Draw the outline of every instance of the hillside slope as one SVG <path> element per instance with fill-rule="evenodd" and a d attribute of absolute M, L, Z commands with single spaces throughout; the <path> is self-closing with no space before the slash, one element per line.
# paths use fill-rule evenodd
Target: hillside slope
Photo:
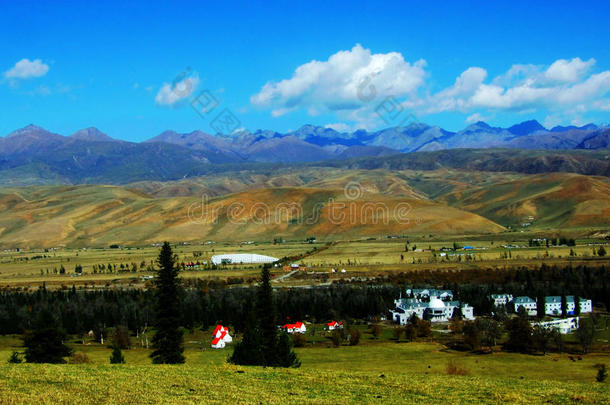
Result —
<path fill-rule="evenodd" d="M 451 192 L 438 199 L 455 207 L 479 214 L 504 225 L 519 225 L 523 223 L 532 222 L 534 226 L 553 227 L 606 226 L 610 225 L 610 179 L 603 177 L 592 177 L 573 174 L 557 173 L 531 176 L 516 180 Z"/>
<path fill-rule="evenodd" d="M 298 187 L 272 188 L 248 191 L 214 198 L 209 201 L 191 197 L 155 198 L 141 191 L 114 186 L 55 186 L 0 190 L 0 245 L 16 247 L 49 247 L 61 245 L 78 246 L 106 246 L 113 243 L 132 244 L 143 244 L 160 241 L 241 240 L 245 239 L 270 240 L 278 236 L 301 238 L 309 236 L 340 238 L 383 235 L 397 233 L 435 233 L 452 234 L 501 232 L 504 228 L 481 216 L 421 199 L 363 192 L 352 199 L 353 195 L 346 196 L 343 189 L 327 189 Z"/>

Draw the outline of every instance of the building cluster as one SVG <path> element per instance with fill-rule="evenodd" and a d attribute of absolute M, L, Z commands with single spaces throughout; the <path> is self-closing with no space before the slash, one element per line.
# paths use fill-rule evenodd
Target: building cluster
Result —
<path fill-rule="evenodd" d="M 537 315 L 538 307 L 539 303 L 534 299 L 527 296 L 522 296 L 514 297 L 510 294 L 492 294 L 491 299 L 496 307 L 514 305 L 514 311 L 518 312 L 520 308 L 524 309 L 528 315 L 533 316 Z M 575 309 L 578 302 L 580 313 L 588 313 L 592 312 L 592 300 L 579 297 L 576 300 L 575 296 L 565 296 L 566 306 L 566 315 L 575 315 Z M 563 314 L 562 301 L 562 296 L 546 296 L 544 299 L 544 311 L 545 315 L 554 316 L 558 316 Z"/>
<path fill-rule="evenodd" d="M 425 289 L 406 289 L 407 298 L 400 298 L 395 301 L 395 309 L 390 311 L 391 317 L 393 321 L 402 325 L 406 324 L 409 318 L 414 315 L 421 319 L 428 320 L 432 322 L 447 322 L 453 317 L 460 314 L 464 319 L 473 320 L 474 316 L 473 307 L 468 304 L 453 300 L 453 292 L 449 290 Z"/>

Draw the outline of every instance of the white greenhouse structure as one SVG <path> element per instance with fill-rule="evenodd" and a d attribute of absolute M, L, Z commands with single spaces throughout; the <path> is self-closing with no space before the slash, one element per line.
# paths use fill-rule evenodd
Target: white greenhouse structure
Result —
<path fill-rule="evenodd" d="M 256 264 L 273 263 L 279 261 L 279 259 L 274 257 L 263 255 L 257 254 L 241 253 L 236 254 L 226 254 L 216 255 L 212 256 L 211 260 L 213 264 L 217 265 L 228 264 Z"/>

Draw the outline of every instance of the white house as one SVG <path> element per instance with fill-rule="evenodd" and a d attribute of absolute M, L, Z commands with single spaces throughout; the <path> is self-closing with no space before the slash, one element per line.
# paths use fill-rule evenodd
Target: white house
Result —
<path fill-rule="evenodd" d="M 211 260 L 213 264 L 217 265 L 226 264 L 254 264 L 273 263 L 279 261 L 279 259 L 274 257 L 264 255 L 244 253 L 238 253 L 236 254 L 224 254 L 216 255 L 212 256 Z"/>
<path fill-rule="evenodd" d="M 226 343 L 232 343 L 232 338 L 229 334 L 229 329 L 221 325 L 217 325 L 213 333 L 213 339 L 211 345 L 212 348 L 224 348 L 226 345 Z"/>
<path fill-rule="evenodd" d="M 342 322 L 338 322 L 333 320 L 333 321 L 327 323 L 326 328 L 327 330 L 331 331 L 337 329 L 341 329 L 343 328 L 343 324 Z"/>
<path fill-rule="evenodd" d="M 505 306 L 513 300 L 513 295 L 511 294 L 491 294 L 490 298 L 491 298 L 493 302 L 495 307 Z"/>
<path fill-rule="evenodd" d="M 549 329 L 554 329 L 558 331 L 562 334 L 567 334 L 571 332 L 579 327 L 579 317 L 572 317 L 568 318 L 560 319 L 555 319 L 550 321 L 540 322 L 532 322 L 532 326 L 538 326 Z"/>
<path fill-rule="evenodd" d="M 462 303 L 458 301 L 443 301 L 440 296 L 446 297 L 453 296 L 452 292 L 447 290 L 431 290 L 419 291 L 407 290 L 407 294 L 411 294 L 421 298 L 411 298 L 395 300 L 395 310 L 390 311 L 391 315 L 393 321 L 402 325 L 406 324 L 409 318 L 414 314 L 419 318 L 435 322 L 447 322 L 453 317 L 456 310 L 460 310 L 464 319 L 474 320 L 474 314 L 473 307 L 466 303 Z M 429 301 L 424 300 L 430 295 Z"/>
<path fill-rule="evenodd" d="M 232 338 L 229 334 L 229 329 L 219 324 L 220 325 L 217 325 L 213 333 L 214 337 L 222 337 L 225 342 L 226 343 L 230 343 L 232 342 Z"/>
<path fill-rule="evenodd" d="M 562 314 L 562 309 L 561 296 L 546 296 L 545 299 L 545 314 L 549 315 L 553 315 L 557 316 Z M 587 313 L 592 312 L 592 301 L 590 300 L 579 297 L 579 305 L 581 313 Z M 575 305 L 575 296 L 566 296 L 566 313 L 569 315 L 574 315 Z"/>
<path fill-rule="evenodd" d="M 298 321 L 293 324 L 286 324 L 281 327 L 281 328 L 289 334 L 296 334 L 294 333 L 304 334 L 306 331 L 306 327 L 304 323 L 299 321 Z"/>
<path fill-rule="evenodd" d="M 525 296 L 519 296 L 513 300 L 515 312 L 518 312 L 520 307 L 523 307 L 528 315 L 533 316 L 537 315 L 537 305 L 536 301 L 529 297 Z"/>

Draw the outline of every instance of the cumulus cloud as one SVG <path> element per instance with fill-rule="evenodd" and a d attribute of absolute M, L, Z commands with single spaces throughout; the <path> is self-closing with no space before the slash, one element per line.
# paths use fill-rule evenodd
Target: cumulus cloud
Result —
<path fill-rule="evenodd" d="M 581 80 L 595 63 L 595 59 L 592 58 L 587 61 L 583 61 L 578 57 L 570 60 L 560 59 L 554 62 L 545 72 L 545 77 L 553 81 L 571 83 Z"/>
<path fill-rule="evenodd" d="M 466 122 L 471 122 L 491 116 L 498 111 L 529 113 L 544 109 L 555 118 L 563 113 L 584 112 L 590 110 L 603 111 L 608 109 L 607 95 L 610 91 L 610 71 L 592 73 L 596 61 L 592 58 L 584 60 L 578 57 L 549 61 L 548 65 L 516 64 L 509 66 L 504 73 L 491 77 L 485 67 L 473 66 L 461 72 L 450 86 L 434 91 L 432 83 L 428 83 L 427 63 L 422 59 L 410 63 L 398 52 L 374 53 L 358 44 L 350 50 L 342 50 L 332 55 L 325 61 L 313 60 L 296 68 L 291 77 L 276 81 L 267 82 L 250 100 L 252 105 L 269 109 L 275 118 L 302 109 L 312 116 L 324 113 L 333 113 L 343 124 L 363 128 L 371 128 L 384 124 L 375 108 L 387 97 L 392 97 L 400 101 L 401 106 L 418 117 L 447 111 L 467 114 Z"/>
<path fill-rule="evenodd" d="M 25 79 L 39 77 L 43 76 L 49 71 L 49 66 L 41 61 L 40 59 L 36 59 L 32 61 L 26 58 L 24 58 L 16 63 L 13 67 L 4 73 L 4 76 L 8 79 Z"/>
<path fill-rule="evenodd" d="M 159 90 L 155 97 L 155 104 L 162 106 L 176 106 L 181 101 L 190 96 L 197 87 L 199 83 L 199 76 L 195 73 L 186 77 L 177 79 L 170 83 L 164 83 Z"/>
<path fill-rule="evenodd" d="M 481 67 L 471 67 L 461 74 L 454 85 L 430 96 L 424 104 L 427 104 L 426 112 L 431 113 L 445 111 L 460 111 L 465 112 L 480 109 L 523 111 L 540 108 L 558 109 L 573 108 L 582 103 L 593 105 L 596 99 L 603 96 L 610 91 L 610 70 L 589 76 L 589 71 L 595 62 L 594 58 L 583 62 L 579 57 L 571 60 L 561 59 L 554 62 L 547 68 L 530 65 L 513 65 L 506 73 L 496 77 L 486 83 L 487 72 Z"/>
<path fill-rule="evenodd" d="M 330 56 L 327 61 L 313 60 L 298 67 L 290 78 L 275 82 L 267 82 L 259 92 L 251 97 L 251 103 L 256 106 L 271 108 L 273 116 L 279 116 L 303 107 L 311 113 L 326 111 L 356 110 L 369 103 L 372 99 L 390 95 L 403 97 L 414 93 L 424 82 L 426 64 L 424 60 L 419 60 L 413 63 L 406 62 L 400 53 L 395 52 L 375 54 L 358 44 L 350 50 L 340 51 Z"/>

